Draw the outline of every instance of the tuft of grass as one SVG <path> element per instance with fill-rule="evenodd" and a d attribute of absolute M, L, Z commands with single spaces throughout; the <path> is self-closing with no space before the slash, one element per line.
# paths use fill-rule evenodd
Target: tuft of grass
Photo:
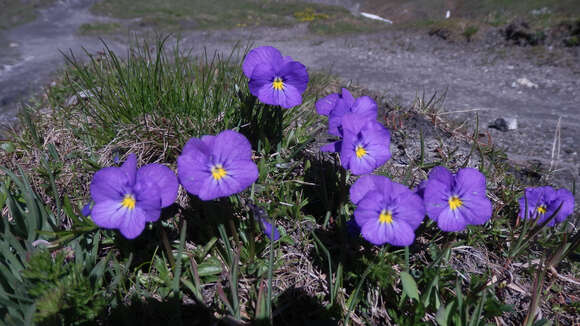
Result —
<path fill-rule="evenodd" d="M 85 35 L 101 35 L 112 34 L 120 32 L 121 28 L 121 24 L 117 23 L 88 23 L 82 24 L 79 28 L 79 33 Z"/>

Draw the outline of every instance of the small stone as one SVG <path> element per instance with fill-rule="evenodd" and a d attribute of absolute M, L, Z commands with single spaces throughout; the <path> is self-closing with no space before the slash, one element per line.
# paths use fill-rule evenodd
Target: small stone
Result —
<path fill-rule="evenodd" d="M 509 130 L 513 130 L 517 129 L 517 119 L 515 118 L 498 118 L 493 122 L 488 125 L 489 128 L 493 128 L 503 132 L 507 132 Z"/>
<path fill-rule="evenodd" d="M 11 42 L 10 44 L 9 42 L 9 47 L 12 48 L 19 47 L 20 45 L 20 44 L 15 42 Z"/>
<path fill-rule="evenodd" d="M 520 78 L 516 80 L 517 83 L 522 86 L 529 88 L 534 88 L 534 89 L 538 88 L 538 85 L 534 83 L 528 79 L 524 77 L 525 78 Z"/>

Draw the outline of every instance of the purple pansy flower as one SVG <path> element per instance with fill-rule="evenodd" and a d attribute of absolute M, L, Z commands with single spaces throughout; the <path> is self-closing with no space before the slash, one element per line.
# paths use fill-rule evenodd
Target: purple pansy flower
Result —
<path fill-rule="evenodd" d="M 144 229 L 146 222 L 153 222 L 159 219 L 161 212 L 161 208 L 169 206 L 175 201 L 178 191 L 178 182 L 176 176 L 168 167 L 158 164 L 149 164 L 137 169 L 137 163 L 135 154 L 130 154 L 127 159 L 121 167 L 107 167 L 96 172 L 90 186 L 91 194 L 94 204 L 90 212 L 93 221 L 100 227 L 111 229 L 119 229 L 122 235 L 129 239 L 137 237 Z"/>
<path fill-rule="evenodd" d="M 346 169 L 350 169 L 354 175 L 358 175 L 370 173 L 382 165 L 391 157 L 390 148 L 390 134 L 387 128 L 377 121 L 368 119 L 355 113 L 350 113 L 343 116 L 343 140 L 333 144 L 335 148 L 340 150 L 341 165 Z"/>
<path fill-rule="evenodd" d="M 264 103 L 272 105 L 279 105 L 284 108 L 290 108 L 302 104 L 302 95 L 307 87 L 309 77 L 305 66 L 299 62 L 293 61 L 291 57 L 283 57 L 278 49 L 270 46 L 264 46 L 253 49 L 249 52 L 244 60 L 242 68 L 249 81 L 250 92 Z"/>
<path fill-rule="evenodd" d="M 280 234 L 277 228 L 271 220 L 267 218 L 260 218 L 261 226 L 262 230 L 267 237 L 272 240 L 272 234 L 273 236 L 273 240 L 276 241 L 280 238 Z"/>
<path fill-rule="evenodd" d="M 549 186 L 542 186 L 544 187 L 526 188 L 525 195 L 519 199 L 520 208 L 519 217 L 526 219 L 538 219 L 537 223 L 540 224 L 552 216 L 561 205 L 561 207 L 558 213 L 547 225 L 550 226 L 563 222 L 569 215 L 573 213 L 574 207 L 574 198 L 571 192 L 566 189 L 562 189 L 556 190 Z M 527 211 L 525 214 L 526 206 L 525 198 L 527 198 Z"/>
<path fill-rule="evenodd" d="M 344 100 L 338 101 L 333 109 L 329 112 L 328 119 L 328 133 L 337 136 L 343 136 L 343 117 L 350 113 L 354 113 L 359 117 L 366 120 L 377 120 L 377 106 L 373 99 L 367 96 L 363 96 L 355 100 L 351 96 L 346 89 L 343 89 L 343 96 Z M 355 101 L 351 101 L 352 98 Z"/>
<path fill-rule="evenodd" d="M 179 179 L 187 191 L 198 196 L 201 200 L 210 200 L 235 194 L 247 188 L 258 179 L 258 170 L 256 165 L 252 160 L 252 151 L 250 143 L 242 134 L 231 130 L 226 130 L 215 136 L 206 135 L 201 138 L 191 138 L 187 143 L 177 161 Z"/>
<path fill-rule="evenodd" d="M 357 207 L 354 213 L 356 223 L 360 226 L 362 235 L 367 240 L 376 245 L 381 245 L 387 243 L 397 246 L 406 246 L 411 245 L 415 238 L 414 231 L 421 223 L 425 216 L 425 209 L 421 198 L 403 185 L 393 182 L 386 177 L 374 175 L 364 175 L 350 187 L 350 199 Z"/>
<path fill-rule="evenodd" d="M 472 168 L 466 168 L 460 169 L 455 176 L 444 167 L 439 166 L 432 169 L 424 189 L 424 202 L 427 214 L 430 218 L 438 223 L 438 227 L 444 231 L 459 231 L 464 229 L 468 224 L 477 225 L 483 224 L 491 218 L 492 210 L 492 205 L 490 201 L 486 196 L 486 183 L 485 176 L 477 170 Z"/>
<path fill-rule="evenodd" d="M 325 116 L 329 116 L 336 106 L 347 107 L 352 107 L 355 101 L 355 99 L 351 94 L 346 88 L 342 88 L 342 93 L 334 93 L 327 96 L 323 98 L 318 100 L 315 105 L 318 114 Z"/>

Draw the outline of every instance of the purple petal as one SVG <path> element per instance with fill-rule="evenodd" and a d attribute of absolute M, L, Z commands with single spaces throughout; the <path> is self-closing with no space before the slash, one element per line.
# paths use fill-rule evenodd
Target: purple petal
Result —
<path fill-rule="evenodd" d="M 265 218 L 261 218 L 260 220 L 263 228 L 264 233 L 268 238 L 272 240 L 272 236 L 273 236 L 273 240 L 276 241 L 280 238 L 280 234 L 277 228 Z"/>
<path fill-rule="evenodd" d="M 178 173 L 179 181 L 189 193 L 197 195 L 207 179 L 211 178 L 211 172 L 209 168 L 209 162 L 207 162 L 207 157 L 203 156 L 194 156 L 186 154 L 182 154 L 177 160 Z"/>
<path fill-rule="evenodd" d="M 342 101 L 338 101 L 333 110 L 329 113 L 328 124 L 328 133 L 332 135 L 338 136 L 342 136 L 343 122 L 343 117 L 350 112 L 350 108 Z"/>
<path fill-rule="evenodd" d="M 257 179 L 259 175 L 259 172 L 257 166 L 253 161 L 249 160 L 239 160 L 230 162 L 224 166 L 228 174 L 228 176 L 236 180 L 238 184 L 236 189 L 231 189 L 236 193 L 241 191 L 252 185 Z"/>
<path fill-rule="evenodd" d="M 376 120 L 377 116 L 378 108 L 377 110 L 377 105 L 373 99 L 367 96 L 362 96 L 356 100 L 352 106 L 352 112 L 355 113 L 364 119 L 369 120 Z"/>
<path fill-rule="evenodd" d="M 226 161 L 235 160 L 251 160 L 252 154 L 252 150 L 251 145 L 247 138 L 241 134 L 232 130 L 225 130 L 216 136 L 212 152 L 216 160 L 222 164 Z"/>
<path fill-rule="evenodd" d="M 273 89 L 272 84 L 276 76 L 275 70 L 271 66 L 267 65 L 260 65 L 255 67 L 250 80 L 248 84 L 251 94 L 258 97 L 263 88 L 269 89 Z M 265 101 L 264 99 L 260 98 L 261 101 L 265 103 L 270 104 L 270 103 Z"/>
<path fill-rule="evenodd" d="M 292 61 L 287 63 L 283 65 L 279 72 L 280 76 L 284 81 L 287 86 L 289 85 L 293 86 L 301 95 L 306 90 L 309 79 L 308 73 L 306 67 L 301 63 L 296 61 Z"/>
<path fill-rule="evenodd" d="M 140 235 L 143 231 L 146 223 L 146 219 L 145 212 L 136 206 L 135 209 L 128 211 L 118 228 L 121 233 L 125 238 L 129 239 L 133 239 Z"/>
<path fill-rule="evenodd" d="M 393 196 L 397 205 L 393 212 L 393 218 L 397 221 L 405 221 L 414 231 L 421 224 L 425 217 L 426 212 L 424 207 L 423 200 L 416 194 L 404 186 L 393 182 Z"/>
<path fill-rule="evenodd" d="M 328 116 L 330 113 L 334 108 L 336 104 L 339 99 L 339 94 L 334 93 L 327 96 L 323 98 L 318 100 L 315 105 L 316 107 L 317 112 L 319 115 Z"/>
<path fill-rule="evenodd" d="M 342 146 L 342 141 L 337 141 L 332 143 L 331 143 L 321 146 L 320 150 L 323 152 L 336 152 L 340 153 Z"/>
<path fill-rule="evenodd" d="M 352 107 L 355 102 L 355 99 L 348 90 L 349 89 L 343 88 L 340 90 L 342 91 L 341 96 L 343 102 L 344 102 L 347 107 Z"/>
<path fill-rule="evenodd" d="M 437 166 L 432 169 L 429 174 L 428 179 L 429 180 L 436 180 L 445 185 L 450 189 L 452 186 L 454 181 L 454 177 L 452 173 L 446 168 L 442 166 Z"/>
<path fill-rule="evenodd" d="M 91 211 L 91 218 L 99 227 L 111 229 L 119 227 L 125 217 L 128 213 L 128 209 L 121 205 L 122 200 L 107 200 L 95 203 Z"/>
<path fill-rule="evenodd" d="M 417 194 L 418 195 L 422 198 L 424 198 L 424 195 L 427 183 L 427 180 L 424 180 L 420 182 L 414 190 Z"/>
<path fill-rule="evenodd" d="M 248 187 L 257 180 L 258 174 L 257 166 L 251 161 L 236 161 L 225 164 L 223 169 L 226 170 L 226 176 L 219 180 L 215 180 L 210 173 L 205 178 L 197 194 L 199 198 L 205 201 L 228 196 L 240 192 Z"/>
<path fill-rule="evenodd" d="M 359 226 L 362 226 L 366 223 L 370 221 L 378 220 L 381 211 L 384 207 L 383 199 L 382 195 L 378 192 L 371 191 L 366 194 L 363 199 L 359 201 L 358 205 L 354 213 L 355 219 Z"/>
<path fill-rule="evenodd" d="M 289 57 L 283 58 L 279 50 L 273 47 L 269 46 L 263 46 L 254 49 L 249 52 L 244 60 L 242 67 L 243 71 L 247 78 L 251 79 L 256 66 L 264 65 L 271 66 L 277 66 L 283 63 Z"/>
<path fill-rule="evenodd" d="M 424 203 L 427 215 L 434 221 L 438 221 L 439 217 L 443 212 L 444 210 L 449 209 L 449 199 L 452 195 L 448 186 L 442 183 L 436 179 L 429 179 L 426 186 L 424 196 Z"/>
<path fill-rule="evenodd" d="M 455 177 L 455 185 L 454 190 L 458 195 L 462 196 L 466 195 L 473 196 L 486 197 L 486 182 L 485 177 L 482 173 L 475 169 L 471 168 L 464 168 L 460 169 Z"/>
<path fill-rule="evenodd" d="M 413 229 L 406 223 L 393 220 L 393 223 L 383 223 L 379 222 L 377 217 L 376 221 L 370 221 L 361 227 L 361 232 L 363 237 L 370 242 L 376 245 L 382 245 L 386 243 L 396 246 L 408 246 L 412 244 L 415 237 Z"/>
<path fill-rule="evenodd" d="M 556 191 L 556 197 L 558 198 L 557 203 L 556 209 L 562 203 L 563 203 L 561 208 L 558 214 L 555 218 L 556 223 L 561 223 L 570 215 L 574 212 L 574 197 L 570 191 L 566 189 L 560 189 Z"/>
<path fill-rule="evenodd" d="M 190 156 L 194 158 L 202 157 L 210 155 L 210 147 L 205 143 L 211 140 L 204 137 L 204 139 L 194 138 L 189 139 L 185 145 L 182 151 L 182 155 L 186 155 Z M 206 142 L 202 141 L 206 139 Z"/>
<path fill-rule="evenodd" d="M 179 185 L 175 173 L 167 167 L 159 164 L 149 164 L 144 166 L 137 171 L 137 181 L 135 187 L 136 191 L 141 188 L 148 189 L 152 187 L 157 188 L 161 196 L 161 207 L 166 207 L 174 203 L 177 197 Z"/>
<path fill-rule="evenodd" d="M 135 192 L 136 202 L 135 209 L 139 209 L 142 216 L 146 222 L 154 222 L 158 220 L 161 215 L 162 192 L 160 188 L 153 185 L 154 184 L 149 184 L 148 189 L 144 188 L 139 190 L 145 190 L 144 192 Z"/>
<path fill-rule="evenodd" d="M 460 209 L 452 210 L 448 205 L 447 208 L 443 209 L 439 215 L 437 220 L 438 226 L 441 230 L 448 232 L 454 232 L 463 230 L 469 222 L 464 218 Z"/>
<path fill-rule="evenodd" d="M 301 93 L 292 85 L 286 84 L 284 90 L 278 90 L 274 89 L 271 85 L 265 84 L 259 91 L 257 96 L 259 100 L 266 104 L 274 105 L 278 105 L 284 108 L 291 108 L 295 106 L 300 105 L 302 101 Z"/>
<path fill-rule="evenodd" d="M 376 187 L 375 179 L 382 179 L 386 177 L 374 175 L 362 175 L 350 188 L 350 200 L 357 206 L 361 200 L 370 192 L 379 192 L 383 190 Z"/>
<path fill-rule="evenodd" d="M 468 223 L 474 225 L 479 225 L 483 224 L 488 221 L 491 217 L 492 213 L 492 205 L 490 200 L 486 197 L 482 197 L 476 194 L 469 194 L 459 197 L 462 201 L 462 207 L 457 208 Z"/>
<path fill-rule="evenodd" d="M 120 169 L 126 173 L 128 177 L 129 182 L 130 186 L 135 184 L 135 180 L 137 168 L 137 162 L 136 155 L 131 153 L 132 154 L 129 154 L 126 161 L 121 165 Z"/>
<path fill-rule="evenodd" d="M 81 213 L 82 215 L 86 217 L 90 215 L 91 213 L 91 207 L 93 204 L 93 202 L 91 201 L 89 202 L 83 206 Z"/>
<path fill-rule="evenodd" d="M 125 194 L 131 191 L 131 186 L 129 177 L 122 169 L 114 167 L 107 167 L 96 172 L 90 186 L 90 190 L 93 201 L 98 202 L 110 200 L 121 200 Z"/>

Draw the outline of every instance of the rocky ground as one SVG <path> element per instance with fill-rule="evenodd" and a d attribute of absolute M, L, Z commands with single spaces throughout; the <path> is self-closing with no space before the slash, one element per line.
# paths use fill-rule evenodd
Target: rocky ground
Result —
<path fill-rule="evenodd" d="M 509 160 L 530 169 L 554 169 L 555 184 L 570 188 L 573 180 L 579 178 L 580 126 L 580 48 L 568 48 L 551 44 L 536 46 L 517 46 L 506 40 L 501 28 L 491 28 L 479 32 L 478 39 L 471 41 L 446 39 L 439 33 L 430 33 L 424 29 L 405 29 L 394 27 L 374 34 L 333 36 L 313 35 L 304 23 L 287 28 L 243 28 L 225 31 L 187 31 L 182 33 L 181 48 L 193 48 L 192 54 L 201 54 L 204 50 L 229 52 L 238 41 L 256 46 L 271 45 L 305 64 L 310 71 L 324 71 L 340 77 L 346 84 L 356 84 L 382 96 L 383 108 L 392 109 L 395 104 L 407 106 L 413 103 L 418 95 L 429 98 L 434 94 L 445 94 L 445 100 L 440 108 L 439 116 L 458 122 L 472 131 L 478 115 L 480 134 L 505 150 Z M 38 18 L 33 22 L 6 30 L 0 38 L 0 112 L 4 121 L 12 121 L 16 107 L 20 102 L 50 82 L 53 74 L 64 66 L 64 59 L 58 50 L 83 55 L 83 48 L 93 53 L 103 48 L 100 40 L 93 36 L 81 36 L 77 31 L 80 25 L 89 22 L 111 22 L 112 18 L 95 16 L 89 10 L 93 0 L 63 0 L 41 10 Z M 116 52 L 127 50 L 127 36 L 117 35 L 105 39 Z M 357 13 L 361 9 L 352 1 L 327 0 L 323 2 L 345 6 Z M 488 128 L 499 118 L 506 119 L 516 129 L 506 130 L 500 124 L 495 128 Z"/>

